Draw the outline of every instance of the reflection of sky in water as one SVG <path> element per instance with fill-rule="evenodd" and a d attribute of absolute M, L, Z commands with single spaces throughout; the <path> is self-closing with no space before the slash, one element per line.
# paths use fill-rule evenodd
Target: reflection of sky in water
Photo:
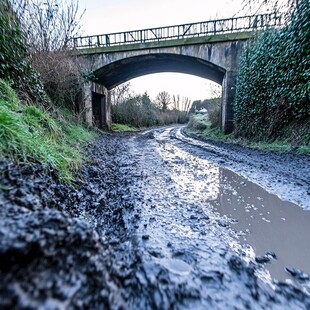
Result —
<path fill-rule="evenodd" d="M 289 202 L 283 201 L 276 196 L 269 193 L 256 184 L 250 182 L 230 171 L 222 168 L 219 175 L 220 184 L 220 194 L 216 202 L 216 208 L 219 213 L 228 215 L 230 217 L 238 220 L 237 224 L 231 225 L 234 230 L 244 232 L 239 234 L 241 243 L 251 245 L 254 249 L 257 255 L 263 255 L 268 251 L 274 251 L 278 259 L 267 266 L 272 276 L 282 280 L 289 277 L 283 268 L 288 267 L 299 268 L 310 274 L 310 247 L 308 246 L 310 233 L 310 212 L 306 211 L 294 204 Z"/>
<path fill-rule="evenodd" d="M 170 144 L 166 144 L 164 154 L 161 154 L 165 159 L 174 164 L 181 163 L 176 171 L 175 169 L 171 174 L 171 178 L 174 182 L 177 188 L 179 186 L 183 188 L 185 187 L 188 191 L 189 198 L 197 199 L 198 198 L 205 200 L 216 200 L 219 194 L 219 167 L 212 164 L 206 160 L 200 159 L 191 155 L 188 153 Z M 195 173 L 188 173 L 188 168 L 195 169 Z"/>
<path fill-rule="evenodd" d="M 244 245 L 245 252 L 250 256 L 258 255 L 263 255 L 268 251 L 274 252 L 277 256 L 277 260 L 273 260 L 267 266 L 271 276 L 279 280 L 283 280 L 290 277 L 285 271 L 285 267 L 292 267 L 299 268 L 310 274 L 310 247 L 308 246 L 310 233 L 310 212 L 306 211 L 292 203 L 283 201 L 276 196 L 269 193 L 259 186 L 249 181 L 229 170 L 218 167 L 204 159 L 195 156 L 166 142 L 159 151 L 166 163 L 171 166 L 171 178 L 174 183 L 176 191 L 186 189 L 189 198 L 193 203 L 198 202 L 206 207 L 210 206 L 222 215 L 227 215 L 231 220 L 231 226 L 238 234 L 240 243 Z"/>

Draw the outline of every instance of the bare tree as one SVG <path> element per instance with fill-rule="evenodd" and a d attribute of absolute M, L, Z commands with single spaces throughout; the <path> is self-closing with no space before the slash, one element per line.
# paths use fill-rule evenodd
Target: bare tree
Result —
<path fill-rule="evenodd" d="M 16 16 L 26 37 L 31 53 L 31 60 L 34 67 L 39 73 L 46 92 L 54 104 L 60 106 L 64 106 L 73 110 L 78 111 L 77 99 L 83 82 L 78 65 L 68 49 L 70 38 L 79 32 L 81 15 L 79 15 L 79 4 L 78 0 L 10 0 Z"/>
<path fill-rule="evenodd" d="M 242 5 L 241 13 L 245 15 L 251 15 L 260 14 L 268 12 L 273 13 L 288 13 L 288 10 L 289 12 L 291 6 L 295 0 L 243 0 Z"/>
<path fill-rule="evenodd" d="M 114 104 L 114 105 L 122 102 L 129 98 L 131 94 L 130 83 L 131 82 L 126 82 L 128 83 L 124 83 L 117 86 L 111 90 L 111 94 L 112 104 Z"/>
<path fill-rule="evenodd" d="M 182 100 L 182 111 L 185 111 L 187 113 L 189 112 L 191 105 L 192 102 L 191 101 L 188 97 L 183 97 Z"/>
<path fill-rule="evenodd" d="M 174 110 L 183 111 L 187 113 L 188 112 L 191 105 L 191 100 L 187 97 L 182 97 L 182 99 L 181 101 L 180 95 L 173 95 L 172 101 Z"/>
<path fill-rule="evenodd" d="M 44 0 L 11 0 L 13 8 L 26 34 L 30 48 L 35 52 L 40 51 L 58 51 L 66 49 L 70 42 L 70 38 L 77 35 L 80 30 L 80 22 L 84 12 L 79 14 L 79 0 Z"/>
<path fill-rule="evenodd" d="M 180 110 L 180 95 L 173 95 L 172 101 L 173 105 L 173 109 L 176 110 Z"/>
<path fill-rule="evenodd" d="M 161 91 L 156 97 L 156 102 L 159 107 L 164 111 L 168 109 L 168 107 L 171 102 L 171 98 L 168 92 L 164 91 Z"/>

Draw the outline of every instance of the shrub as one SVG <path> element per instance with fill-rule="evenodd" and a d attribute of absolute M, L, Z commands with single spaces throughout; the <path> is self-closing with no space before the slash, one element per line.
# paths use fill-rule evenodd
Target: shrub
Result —
<path fill-rule="evenodd" d="M 210 122 L 211 129 L 212 128 L 220 127 L 220 122 L 221 102 L 221 97 L 216 96 L 218 97 L 209 99 L 202 100 L 204 101 L 198 100 L 194 101 L 192 106 L 190 110 L 190 113 L 203 113 L 207 112 L 207 117 Z"/>
<path fill-rule="evenodd" d="M 202 131 L 206 130 L 209 126 L 210 123 L 208 123 L 207 118 L 207 116 L 200 114 L 193 115 L 195 114 L 191 115 L 188 124 L 188 128 L 189 128 L 196 131 Z"/>
<path fill-rule="evenodd" d="M 211 128 L 215 128 L 220 127 L 220 120 L 221 102 L 221 98 L 215 98 L 207 104 L 208 118 L 211 124 Z"/>
<path fill-rule="evenodd" d="M 11 85 L 13 89 L 17 91 L 19 96 L 21 96 L 24 100 L 28 101 L 44 103 L 48 102 L 48 98 L 45 94 L 43 86 L 39 78 L 39 74 L 34 70 L 30 63 L 30 56 L 24 34 L 16 20 L 10 4 L 7 0 L 0 1 L 0 63 L 1 61 L 0 70 L 0 78 L 7 80 Z"/>
<path fill-rule="evenodd" d="M 77 104 L 77 96 L 78 96 L 83 83 L 79 69 L 77 64 L 69 51 L 62 50 L 64 51 L 49 52 L 41 51 L 35 53 L 32 57 L 32 65 L 40 74 L 40 78 L 44 86 L 45 91 L 55 106 L 68 108 L 72 111 L 78 112 Z"/>
<path fill-rule="evenodd" d="M 68 49 L 70 38 L 79 31 L 78 1 L 72 0 L 68 1 L 52 0 L 43 1 L 37 0 L 33 1 L 19 0 L 14 1 L 4 0 L 0 2 L 0 78 L 7 80 L 14 89 L 18 91 L 18 95 L 28 102 L 37 102 L 53 109 L 55 105 L 65 107 L 77 111 L 76 103 L 81 87 L 82 80 L 78 65 L 74 60 Z"/>
<path fill-rule="evenodd" d="M 164 125 L 176 123 L 184 123 L 188 121 L 187 112 L 175 110 L 162 110 L 152 103 L 146 92 L 145 94 L 141 95 L 130 96 L 130 97 L 113 105 L 112 106 L 112 117 L 114 122 L 117 123 L 125 124 L 140 128 L 143 127 L 147 127 L 159 125 Z"/>

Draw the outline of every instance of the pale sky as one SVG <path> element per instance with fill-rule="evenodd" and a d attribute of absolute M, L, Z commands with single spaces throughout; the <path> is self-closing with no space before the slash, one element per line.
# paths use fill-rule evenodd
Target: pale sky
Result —
<path fill-rule="evenodd" d="M 256 8 L 245 7 L 242 11 L 244 0 L 80 0 L 80 9 L 86 9 L 82 22 L 83 35 L 91 35 L 140 29 L 203 21 L 219 18 L 237 16 L 250 13 Z M 130 81 L 131 89 L 137 93 L 144 93 L 146 90 L 153 100 L 160 91 L 166 91 L 172 95 L 177 95 L 189 97 L 192 101 L 196 99 L 204 99 L 210 97 L 210 87 L 213 83 L 205 79 L 196 76 L 174 73 L 158 73 L 137 78 Z"/>

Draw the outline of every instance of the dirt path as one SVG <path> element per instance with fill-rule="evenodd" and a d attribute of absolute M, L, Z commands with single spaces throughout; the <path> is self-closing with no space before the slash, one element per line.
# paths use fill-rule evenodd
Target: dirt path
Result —
<path fill-rule="evenodd" d="M 48 177 L 39 166 L 21 168 L 12 166 L 7 162 L 1 163 L 0 218 L 0 308 L 7 309 L 150 309 L 305 309 L 310 308 L 309 283 L 306 274 L 294 284 L 271 280 L 269 273 L 260 261 L 247 253 L 232 228 L 232 219 L 219 213 L 212 203 L 220 196 L 219 175 L 224 176 L 216 163 L 237 168 L 245 162 L 244 171 L 264 179 L 263 172 L 249 163 L 254 160 L 252 154 L 241 155 L 240 150 L 234 151 L 239 155 L 237 163 L 229 150 L 216 146 L 216 150 L 206 151 L 202 145 L 196 147 L 188 144 L 178 129 L 165 128 L 136 134 L 104 135 L 89 150 L 93 161 L 81 170 L 82 183 L 75 187 L 58 184 L 51 170 Z M 293 183 L 293 177 L 287 174 L 283 179 Z M 299 178 L 298 182 L 307 182 L 307 178 Z M 302 172 L 305 168 L 300 164 L 297 168 Z M 297 192 L 306 189 L 302 184 Z"/>

